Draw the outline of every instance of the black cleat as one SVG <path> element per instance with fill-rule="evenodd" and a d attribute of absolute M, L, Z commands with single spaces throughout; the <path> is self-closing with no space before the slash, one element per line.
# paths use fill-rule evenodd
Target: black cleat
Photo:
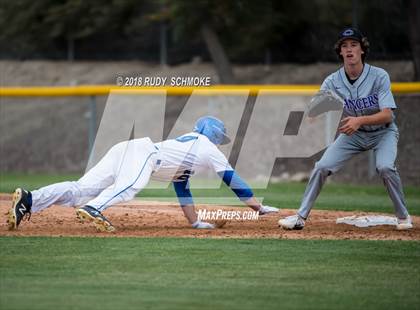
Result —
<path fill-rule="evenodd" d="M 101 212 L 94 208 L 90 206 L 86 205 L 86 206 L 80 208 L 76 210 L 77 217 L 83 222 L 87 221 L 92 222 L 93 222 L 97 230 L 101 232 L 113 232 L 116 230 L 115 229 L 109 220 L 104 216 L 103 216 Z"/>
<path fill-rule="evenodd" d="M 12 207 L 8 213 L 8 219 L 7 221 L 9 230 L 16 230 L 24 217 L 28 214 L 28 220 L 30 219 L 32 202 L 31 201 L 31 193 L 28 191 L 21 188 L 17 188 L 13 194 Z"/>

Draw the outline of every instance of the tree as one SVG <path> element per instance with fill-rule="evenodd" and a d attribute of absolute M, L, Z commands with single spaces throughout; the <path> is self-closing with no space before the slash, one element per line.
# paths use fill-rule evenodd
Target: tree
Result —
<path fill-rule="evenodd" d="M 229 1 L 225 2 L 221 1 L 214 1 L 206 0 L 198 1 L 183 0 L 179 1 L 171 1 L 166 4 L 169 9 L 171 20 L 175 28 L 175 36 L 188 36 L 193 40 L 199 36 L 202 38 L 206 45 L 220 79 L 222 83 L 232 84 L 235 83 L 235 79 L 232 67 L 224 47 L 216 30 L 223 30 L 229 22 L 231 15 L 233 2 Z"/>
<path fill-rule="evenodd" d="M 216 67 L 220 80 L 222 84 L 235 84 L 235 79 L 232 67 L 218 36 L 209 24 L 204 23 L 201 27 L 201 33 L 204 40 L 206 44 L 212 59 Z"/>
<path fill-rule="evenodd" d="M 93 50 L 97 52 L 108 44 L 112 44 L 122 36 L 129 34 L 129 36 L 136 31 L 142 33 L 144 26 L 148 24 L 147 20 L 141 18 L 142 11 L 149 10 L 153 7 L 154 2 L 149 0 L 124 0 L 118 1 L 114 0 L 92 0 L 88 1 L 80 0 L 40 0 L 36 1 L 26 0 L 16 0 L 14 1 L 3 1 L 0 11 L 0 26 L 2 30 L 0 34 L 0 41 L 6 43 L 9 53 L 17 56 L 22 55 L 30 55 L 35 59 L 39 53 L 44 58 L 50 56 L 55 50 L 60 50 L 62 45 L 66 45 L 70 59 L 74 54 L 74 46 L 76 42 L 90 39 L 95 36 L 101 37 L 104 46 L 95 45 Z M 143 24 L 138 24 L 137 20 L 144 20 Z"/>

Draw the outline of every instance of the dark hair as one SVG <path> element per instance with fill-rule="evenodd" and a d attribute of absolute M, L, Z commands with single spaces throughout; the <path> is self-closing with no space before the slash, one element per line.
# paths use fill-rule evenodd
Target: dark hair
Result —
<path fill-rule="evenodd" d="M 361 41 L 354 39 L 355 41 L 359 41 L 360 44 L 362 49 L 364 52 L 365 53 L 361 55 L 362 59 L 363 64 L 364 63 L 367 56 L 368 56 L 369 50 L 370 45 L 368 40 L 367 37 L 363 37 L 361 40 Z M 341 50 L 341 46 L 342 42 L 346 39 L 342 39 L 342 40 L 337 41 L 334 46 L 334 49 L 339 59 L 343 61 L 343 56 L 340 54 Z"/>

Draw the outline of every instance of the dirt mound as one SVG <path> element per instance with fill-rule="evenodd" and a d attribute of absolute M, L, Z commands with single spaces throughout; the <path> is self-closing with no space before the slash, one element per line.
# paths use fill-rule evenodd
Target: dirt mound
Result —
<path fill-rule="evenodd" d="M 336 218 L 353 215 L 354 212 L 313 211 L 305 229 L 301 231 L 286 231 L 278 227 L 277 222 L 280 217 L 294 214 L 295 210 L 282 209 L 280 214 L 262 216 L 258 220 L 240 221 L 230 221 L 222 228 L 211 230 L 200 230 L 192 229 L 188 224 L 180 208 L 176 205 L 157 202 L 141 202 L 136 200 L 127 204 L 115 206 L 103 212 L 112 222 L 116 229 L 116 233 L 97 233 L 93 225 L 80 223 L 76 217 L 74 209 L 54 206 L 32 216 L 30 221 L 24 221 L 17 231 L 7 231 L 6 216 L 3 216 L 0 225 L 0 236 L 80 236 L 117 237 L 186 237 L 209 238 L 268 238 L 291 239 L 356 239 L 379 240 L 420 240 L 420 217 L 413 217 L 415 228 L 409 231 L 397 231 L 391 226 L 379 226 L 367 228 L 362 228 L 341 224 L 335 224 Z M 248 209 L 237 207 L 199 205 L 198 209 L 214 210 L 219 209 L 237 211 L 244 211 Z M 0 195 L 0 214 L 6 214 L 11 204 L 10 197 Z M 368 213 L 356 213 L 361 216 Z"/>

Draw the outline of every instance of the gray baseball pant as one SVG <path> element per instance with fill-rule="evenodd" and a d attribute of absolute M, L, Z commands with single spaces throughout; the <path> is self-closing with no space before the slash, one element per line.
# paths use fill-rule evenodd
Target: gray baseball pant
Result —
<path fill-rule="evenodd" d="M 300 207 L 298 211 L 298 215 L 305 219 L 307 218 L 328 176 L 338 171 L 343 167 L 345 163 L 355 155 L 368 150 L 373 149 L 376 161 L 376 170 L 382 179 L 394 206 L 396 216 L 401 219 L 408 218 L 408 213 L 405 202 L 401 179 L 395 166 L 395 162 L 397 154 L 397 146 L 399 135 L 397 126 L 392 124 L 387 128 L 373 132 L 368 132 L 356 131 L 351 137 L 341 133 L 336 140 L 327 149 L 320 160 L 316 163 L 309 180 Z"/>

